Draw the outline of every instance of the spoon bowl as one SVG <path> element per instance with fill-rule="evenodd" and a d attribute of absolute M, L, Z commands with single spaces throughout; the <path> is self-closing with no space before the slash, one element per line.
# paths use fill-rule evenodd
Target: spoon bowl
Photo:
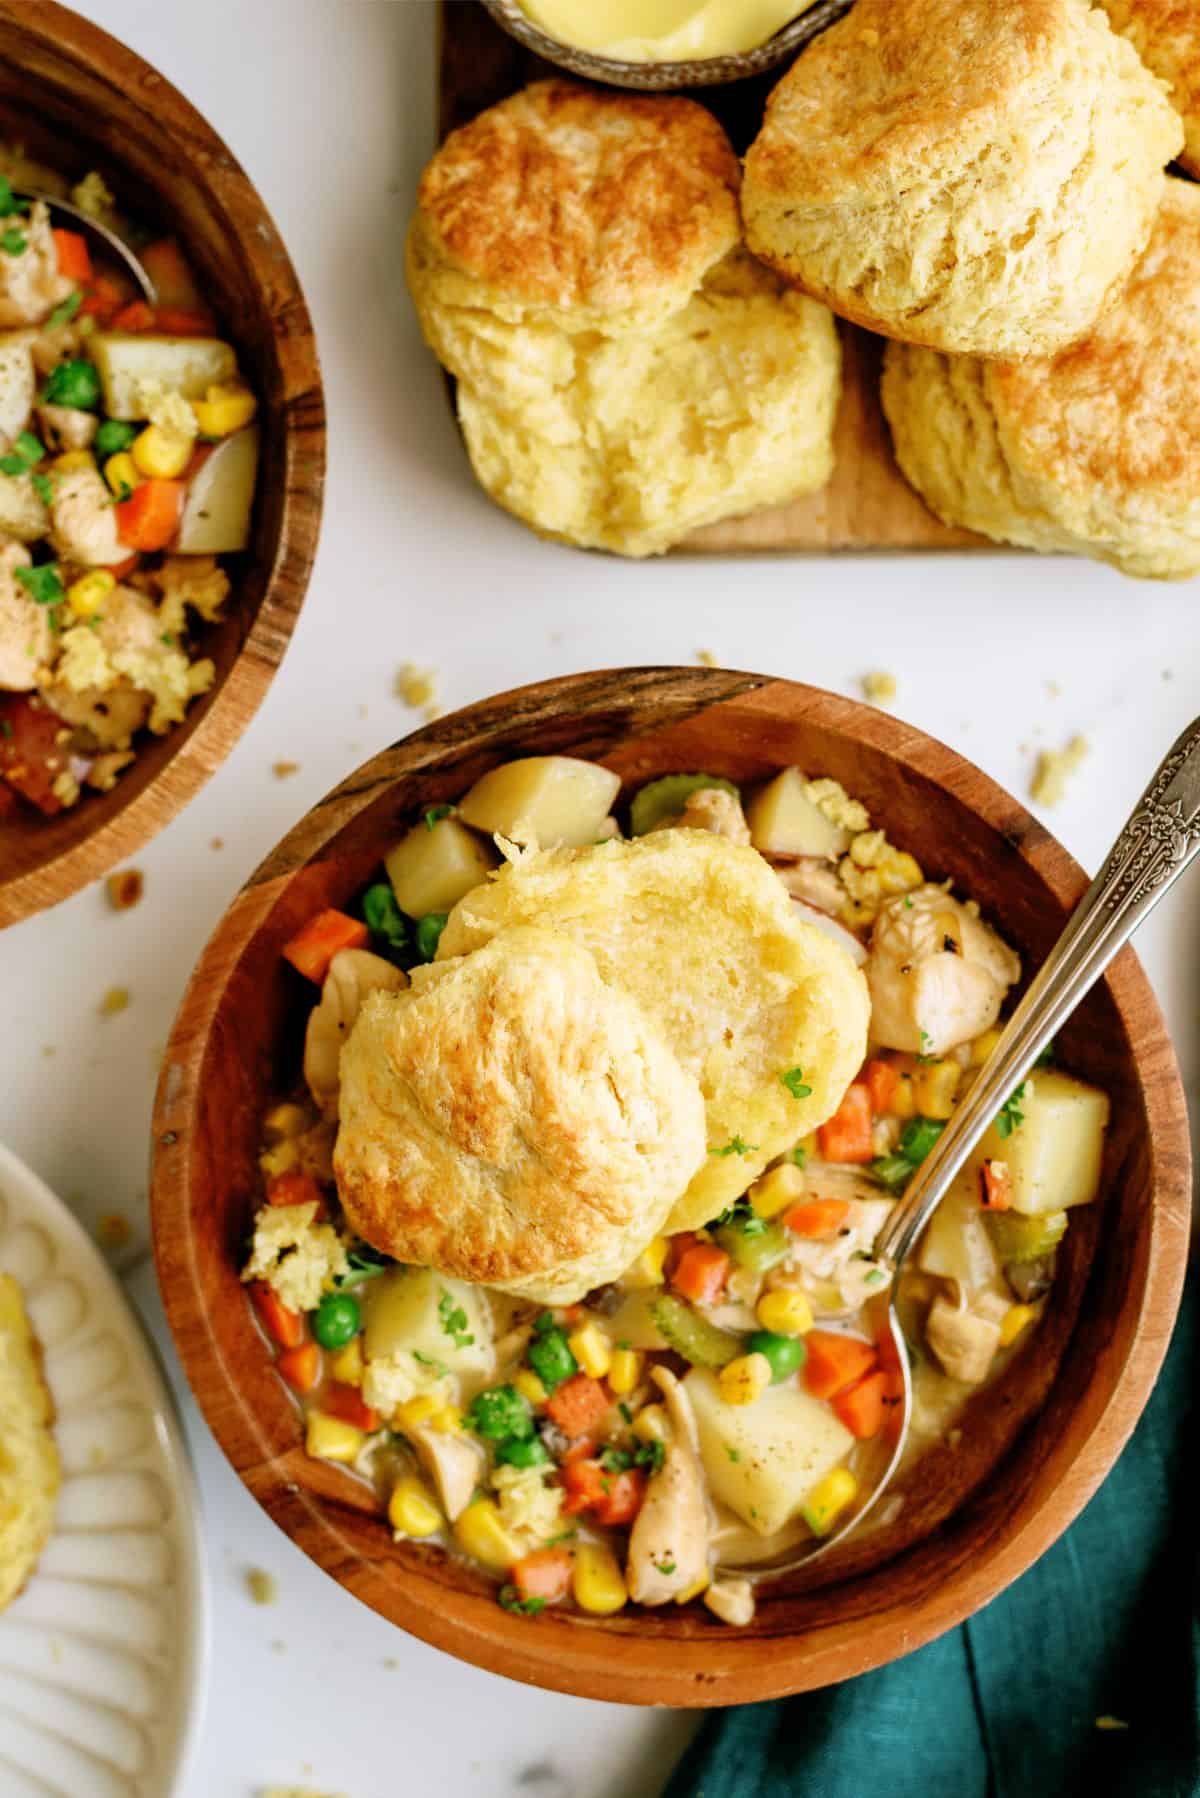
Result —
<path fill-rule="evenodd" d="M 95 218 L 73 204 L 51 194 L 34 188 L 14 189 L 17 200 L 29 202 L 42 201 L 53 216 L 58 216 L 70 222 L 70 227 L 100 245 L 108 257 L 121 263 L 139 287 L 143 297 L 149 304 L 156 305 L 158 297 L 156 286 L 137 255 L 120 237 Z"/>

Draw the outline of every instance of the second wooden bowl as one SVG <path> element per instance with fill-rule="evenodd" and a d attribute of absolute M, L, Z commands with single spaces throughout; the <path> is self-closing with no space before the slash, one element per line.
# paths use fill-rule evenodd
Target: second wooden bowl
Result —
<path fill-rule="evenodd" d="M 0 825 L 0 928 L 64 898 L 128 857 L 169 822 L 227 756 L 263 698 L 293 632 L 315 552 L 324 476 L 324 405 L 312 325 L 295 272 L 273 222 L 244 171 L 201 115 L 154 69 L 106 33 L 54 1 L 0 0 L 0 126 L 4 141 L 22 142 L 29 154 L 77 178 L 88 168 L 100 169 L 128 213 L 180 238 L 260 400 L 263 450 L 251 548 L 229 562 L 233 587 L 224 622 L 204 635 L 203 650 L 217 665 L 215 685 L 166 736 L 140 742 L 137 759 L 108 794 L 86 796 L 78 805 L 48 820 L 27 809 Z"/>
<path fill-rule="evenodd" d="M 530 1683 L 606 1700 L 692 1707 L 760 1700 L 841 1680 L 908 1652 L 989 1602 L 1065 1530 L 1114 1462 L 1152 1389 L 1176 1313 L 1183 1275 L 1190 1189 L 1189 1148 L 1182 1089 L 1161 1016 L 1137 960 L 1126 950 L 1062 1036 L 1065 1064 L 1108 1090 L 1114 1103 L 1102 1203 L 1076 1215 L 1046 1318 L 1003 1377 L 974 1401 L 958 1447 L 932 1449 L 907 1483 L 900 1516 L 815 1573 L 764 1589 L 753 1625 L 730 1630 L 697 1606 L 599 1620 L 552 1612 L 532 1621 L 505 1613 L 490 1586 L 436 1549 L 394 1542 L 369 1490 L 341 1469 L 306 1457 L 299 1412 L 273 1368 L 237 1277 L 257 1184 L 258 1125 L 267 1100 L 295 1075 L 302 1036 L 298 994 L 279 955 L 284 941 L 318 908 L 345 904 L 369 879 L 387 848 L 422 807 L 456 800 L 485 769 L 521 753 L 565 752 L 606 761 L 630 787 L 663 772 L 701 768 L 747 782 L 790 763 L 839 779 L 934 878 L 952 877 L 1022 951 L 1027 969 L 1045 955 L 1087 882 L 1080 868 L 1017 802 L 950 750 L 885 714 L 794 683 L 710 669 L 628 669 L 559 679 L 501 696 L 441 720 L 375 758 L 314 809 L 265 862 L 220 923 L 190 983 L 166 1054 L 155 1110 L 151 1198 L 158 1269 L 168 1319 L 195 1395 L 233 1468 L 281 1527 L 348 1590 L 409 1631 L 462 1658 Z"/>

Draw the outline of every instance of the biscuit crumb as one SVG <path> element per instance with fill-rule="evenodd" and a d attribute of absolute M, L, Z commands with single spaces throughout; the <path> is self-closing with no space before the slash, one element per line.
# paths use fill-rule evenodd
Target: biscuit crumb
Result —
<path fill-rule="evenodd" d="M 132 1226 L 127 1218 L 118 1211 L 102 1215 L 98 1221 L 96 1229 L 97 1239 L 104 1248 L 112 1250 L 118 1249 L 126 1245 L 132 1236 Z"/>
<path fill-rule="evenodd" d="M 251 1567 L 245 1570 L 244 1579 L 247 1592 L 254 1603 L 263 1606 L 273 1605 L 278 1600 L 278 1583 L 274 1575 L 261 1568 Z"/>
<path fill-rule="evenodd" d="M 57 1046 L 52 1044 L 47 1044 L 42 1046 L 41 1054 L 45 1058 L 53 1058 L 57 1053 Z"/>
<path fill-rule="evenodd" d="M 1103 1731 L 1126 1730 L 1130 1727 L 1128 1722 L 1111 1715 L 1106 1714 L 1097 1717 L 1094 1722 L 1095 1729 Z"/>
<path fill-rule="evenodd" d="M 128 1008 L 131 1002 L 131 995 L 129 989 L 122 987 L 112 987 L 105 993 L 100 1003 L 99 1008 L 101 1015 L 108 1016 L 120 1014 Z"/>
<path fill-rule="evenodd" d="M 1030 788 L 1030 795 L 1036 803 L 1048 807 L 1058 805 L 1065 796 L 1068 780 L 1090 752 L 1090 745 L 1082 735 L 1075 735 L 1062 751 L 1040 750 Z"/>
<path fill-rule="evenodd" d="M 321 1793 L 310 1788 L 290 1787 L 272 1787 L 260 1789 L 259 1798 L 344 1798 L 344 1794 Z"/>
<path fill-rule="evenodd" d="M 707 648 L 701 648 L 696 651 L 696 660 L 702 665 L 710 667 L 718 667 L 719 663 L 716 653 L 712 650 Z"/>
<path fill-rule="evenodd" d="M 868 702 L 881 706 L 885 706 L 895 699 L 898 689 L 897 679 L 892 673 L 883 671 L 864 673 L 860 683 L 863 694 Z"/>
<path fill-rule="evenodd" d="M 109 903 L 115 911 L 123 911 L 131 909 L 139 903 L 143 896 L 145 887 L 144 875 L 138 869 L 127 869 L 111 875 L 106 880 L 106 890 Z"/>
<path fill-rule="evenodd" d="M 288 778 L 300 771 L 301 764 L 297 762 L 288 760 L 280 760 L 272 763 L 272 772 L 276 779 L 282 780 Z"/>
<path fill-rule="evenodd" d="M 224 847 L 224 839 L 220 837 L 215 837 L 210 840 L 210 848 L 214 851 L 221 851 Z"/>
<path fill-rule="evenodd" d="M 422 669 L 412 662 L 404 662 L 395 675 L 394 692 L 407 707 L 419 709 L 435 705 L 437 698 L 437 671 L 433 669 Z"/>

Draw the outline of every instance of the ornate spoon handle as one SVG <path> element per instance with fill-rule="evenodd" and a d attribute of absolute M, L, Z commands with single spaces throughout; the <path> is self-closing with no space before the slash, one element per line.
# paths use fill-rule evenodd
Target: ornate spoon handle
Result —
<path fill-rule="evenodd" d="M 1198 719 L 1178 738 L 1122 830 L 1104 864 L 1005 1027 L 996 1048 L 886 1222 L 875 1244 L 876 1254 L 898 1267 L 991 1123 L 1058 1030 L 1140 924 L 1200 851 L 1200 723 Z"/>

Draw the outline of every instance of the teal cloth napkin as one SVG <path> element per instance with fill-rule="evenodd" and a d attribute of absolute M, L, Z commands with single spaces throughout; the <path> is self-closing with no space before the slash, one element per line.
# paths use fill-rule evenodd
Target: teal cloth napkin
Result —
<path fill-rule="evenodd" d="M 1197 1588 L 1200 1484 L 1197 1328 L 1200 1282 L 1192 1278 L 1163 1372 L 1136 1432 L 1112 1473 L 1070 1530 L 1024 1577 L 969 1622 L 900 1661 L 857 1679 L 788 1700 L 713 1713 L 669 1785 L 667 1798 L 1086 1798 L 1200 1798 L 1200 1612 Z M 1097 1728 L 1101 1718 L 1119 1719 L 1125 1728 Z"/>

